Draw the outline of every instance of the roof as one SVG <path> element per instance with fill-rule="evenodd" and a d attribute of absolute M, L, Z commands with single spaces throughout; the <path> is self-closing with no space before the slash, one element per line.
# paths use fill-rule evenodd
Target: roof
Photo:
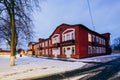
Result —
<path fill-rule="evenodd" d="M 0 52 L 10 52 L 10 50 L 0 50 Z"/>
<path fill-rule="evenodd" d="M 82 28 L 89 31 L 102 37 L 105 38 L 105 37 L 101 35 L 103 34 L 100 34 L 90 29 L 84 25 L 82 24 L 77 24 L 73 25 L 62 23 L 64 24 L 59 25 L 50 36 L 52 36 L 58 28 L 64 25 L 69 26 L 79 26 L 77 27 Z M 109 32 L 109 34 L 110 34 L 110 33 Z"/>

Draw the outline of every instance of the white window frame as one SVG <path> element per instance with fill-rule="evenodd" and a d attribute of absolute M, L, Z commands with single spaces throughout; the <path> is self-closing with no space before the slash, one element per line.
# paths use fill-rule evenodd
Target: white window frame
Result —
<path fill-rule="evenodd" d="M 92 41 L 95 42 L 95 35 L 92 35 Z"/>
<path fill-rule="evenodd" d="M 46 54 L 48 54 L 48 49 L 46 49 Z"/>
<path fill-rule="evenodd" d="M 102 44 L 101 41 L 101 37 L 100 40 L 100 44 Z"/>
<path fill-rule="evenodd" d="M 48 41 L 45 41 L 45 46 L 48 47 Z"/>
<path fill-rule="evenodd" d="M 54 34 L 52 37 L 52 44 L 59 43 L 60 43 L 60 34 Z M 56 36 L 58 37 L 53 37 Z"/>
<path fill-rule="evenodd" d="M 74 40 L 75 39 L 75 35 L 74 34 L 76 33 L 72 32 L 71 33 L 71 39 Z"/>
<path fill-rule="evenodd" d="M 75 29 L 73 28 L 69 28 L 65 30 L 62 34 L 62 40 L 63 42 L 69 40 L 75 40 Z M 70 32 L 66 33 L 64 33 L 68 31 L 71 30 Z M 73 35 L 72 36 L 72 34 L 73 34 Z M 67 36 L 68 35 L 70 36 Z"/>
<path fill-rule="evenodd" d="M 42 42 L 42 47 L 44 47 L 44 42 Z"/>
<path fill-rule="evenodd" d="M 44 54 L 44 48 L 42 51 L 42 54 Z"/>

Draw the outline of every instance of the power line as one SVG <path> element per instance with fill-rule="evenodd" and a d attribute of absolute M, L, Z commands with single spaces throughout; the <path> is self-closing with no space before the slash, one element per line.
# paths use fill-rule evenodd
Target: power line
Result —
<path fill-rule="evenodd" d="M 87 0 L 89 11 L 89 13 L 90 15 L 93 28 L 94 32 L 95 30 L 95 26 L 93 20 L 93 18 L 90 6 L 89 0 Z"/>

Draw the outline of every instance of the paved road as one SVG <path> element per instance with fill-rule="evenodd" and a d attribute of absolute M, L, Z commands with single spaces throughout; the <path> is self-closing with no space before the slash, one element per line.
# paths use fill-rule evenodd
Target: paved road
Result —
<path fill-rule="evenodd" d="M 120 71 L 120 58 L 116 58 L 118 59 L 115 59 L 111 61 L 102 63 L 103 62 L 84 62 L 88 64 L 86 65 L 81 69 L 78 69 L 73 71 L 64 73 L 62 74 L 58 74 L 42 78 L 36 79 L 33 80 L 120 80 L 120 72 L 119 75 L 117 76 L 118 71 L 119 73 Z"/>

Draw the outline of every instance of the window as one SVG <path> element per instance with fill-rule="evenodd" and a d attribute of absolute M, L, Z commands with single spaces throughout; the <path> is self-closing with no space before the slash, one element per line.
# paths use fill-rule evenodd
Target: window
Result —
<path fill-rule="evenodd" d="M 104 46 L 104 39 L 102 39 L 102 43 Z"/>
<path fill-rule="evenodd" d="M 44 41 L 42 44 L 42 47 L 44 47 Z"/>
<path fill-rule="evenodd" d="M 94 46 L 93 49 L 93 53 L 96 53 L 96 50 Z"/>
<path fill-rule="evenodd" d="M 59 38 L 60 40 L 60 34 L 55 34 L 54 36 L 53 34 L 52 40 L 52 44 L 57 43 L 61 42 L 60 41 Z"/>
<path fill-rule="evenodd" d="M 92 38 L 90 33 L 88 33 L 88 41 L 91 42 L 92 42 Z"/>
<path fill-rule="evenodd" d="M 46 54 L 46 50 L 44 50 L 44 54 Z"/>
<path fill-rule="evenodd" d="M 45 44 L 46 48 L 48 45 L 48 41 L 46 41 Z"/>
<path fill-rule="evenodd" d="M 103 53 L 106 53 L 106 48 L 103 48 Z"/>
<path fill-rule="evenodd" d="M 64 47 L 64 55 L 66 51 Z"/>
<path fill-rule="evenodd" d="M 72 54 L 74 54 L 75 50 L 74 51 L 74 47 L 72 47 Z"/>
<path fill-rule="evenodd" d="M 99 44 L 101 44 L 101 38 L 99 38 Z"/>
<path fill-rule="evenodd" d="M 74 33 L 71 34 L 72 40 L 74 40 Z"/>
<path fill-rule="evenodd" d="M 42 47 L 42 44 L 40 42 L 39 47 Z"/>
<path fill-rule="evenodd" d="M 94 43 L 95 39 L 95 35 L 92 35 L 92 40 Z"/>
<path fill-rule="evenodd" d="M 28 45 L 30 46 L 27 48 L 32 49 L 32 45 Z"/>
<path fill-rule="evenodd" d="M 44 54 L 44 50 L 42 50 L 42 54 Z"/>
<path fill-rule="evenodd" d="M 106 48 L 104 48 L 105 52 L 106 54 Z"/>
<path fill-rule="evenodd" d="M 72 40 L 74 40 L 74 32 L 70 32 L 63 35 L 63 41 Z"/>
<path fill-rule="evenodd" d="M 96 41 L 98 44 L 99 41 L 97 35 L 96 37 Z"/>
<path fill-rule="evenodd" d="M 88 46 L 88 54 L 91 54 L 92 52 L 92 46 Z"/>
<path fill-rule="evenodd" d="M 46 49 L 46 54 L 48 54 L 48 49 Z"/>
<path fill-rule="evenodd" d="M 72 40 L 76 38 L 74 37 L 75 35 L 75 29 L 73 28 L 69 28 L 67 29 L 64 31 L 63 30 L 62 37 L 62 41 Z"/>
<path fill-rule="evenodd" d="M 63 41 L 65 41 L 65 34 L 63 37 Z"/>
<path fill-rule="evenodd" d="M 58 43 L 59 42 L 59 38 L 58 37 L 54 37 L 53 39 L 52 37 L 52 41 L 53 45 L 54 43 Z"/>
<path fill-rule="evenodd" d="M 67 40 L 70 40 L 70 34 L 67 34 Z"/>
<path fill-rule="evenodd" d="M 39 44 L 37 44 L 37 50 L 39 48 Z"/>
<path fill-rule="evenodd" d="M 100 45 L 101 41 L 100 43 L 101 39 L 99 36 L 99 41 L 98 41 Z"/>
<path fill-rule="evenodd" d="M 51 54 L 51 49 L 49 49 L 49 54 Z"/>

